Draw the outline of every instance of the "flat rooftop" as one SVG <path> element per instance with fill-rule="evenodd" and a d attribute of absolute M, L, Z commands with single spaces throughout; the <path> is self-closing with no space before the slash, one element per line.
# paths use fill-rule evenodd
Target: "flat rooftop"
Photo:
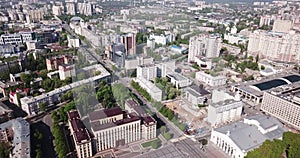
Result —
<path fill-rule="evenodd" d="M 108 109 L 106 109 L 94 111 L 88 114 L 88 116 L 91 122 L 96 121 L 100 119 L 103 119 L 108 117 L 112 117 L 114 116 L 123 114 L 123 113 L 122 109 L 118 106 Z"/>
<path fill-rule="evenodd" d="M 101 124 L 101 123 L 97 121 L 91 122 L 91 126 L 93 131 L 95 132 L 96 131 L 100 131 L 105 129 L 109 129 L 110 128 L 115 127 L 129 123 L 137 121 L 140 121 L 140 118 L 137 116 L 134 116 L 120 120 L 114 121 L 116 122 L 112 122 L 105 124 Z"/>

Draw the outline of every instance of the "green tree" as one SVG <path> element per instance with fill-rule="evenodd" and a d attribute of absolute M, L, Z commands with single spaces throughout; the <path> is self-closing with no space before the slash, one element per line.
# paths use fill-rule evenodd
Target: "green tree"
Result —
<path fill-rule="evenodd" d="M 160 129 L 161 134 L 165 134 L 167 130 L 166 126 L 161 126 Z"/>
<path fill-rule="evenodd" d="M 126 88 L 123 84 L 119 83 L 120 84 L 114 84 L 112 87 L 112 92 L 114 97 L 118 103 L 122 106 L 126 105 L 125 104 L 125 100 L 129 98 L 130 98 L 130 92 L 127 87 Z"/>
<path fill-rule="evenodd" d="M 39 102 L 39 107 L 40 111 L 46 112 L 45 111 L 47 110 L 48 104 L 45 102 L 41 102 L 40 104 Z"/>

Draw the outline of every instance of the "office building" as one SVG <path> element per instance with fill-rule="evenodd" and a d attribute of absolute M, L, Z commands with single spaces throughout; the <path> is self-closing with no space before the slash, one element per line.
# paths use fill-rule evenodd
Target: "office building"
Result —
<path fill-rule="evenodd" d="M 11 146 L 10 151 L 10 157 L 17 158 L 29 158 L 31 157 L 30 138 L 30 126 L 28 122 L 22 118 L 17 118 L 4 123 L 0 124 L 0 141 L 3 142 L 12 142 L 8 144 Z"/>
<path fill-rule="evenodd" d="M 288 62 L 294 62 L 296 63 L 300 61 L 300 54 L 297 52 L 300 52 L 300 35 L 296 33 L 292 32 L 286 33 L 282 33 L 270 32 L 259 30 L 257 30 L 250 34 L 249 39 L 248 48 L 248 52 L 254 56 L 259 55 L 260 59 L 265 58 L 273 61 Z"/>
<path fill-rule="evenodd" d="M 153 64 L 151 65 L 142 65 L 137 67 L 137 77 L 142 77 L 146 79 L 147 80 L 154 80 L 157 76 L 157 67 Z"/>
<path fill-rule="evenodd" d="M 213 143 L 220 149 L 230 157 L 235 158 L 244 158 L 248 152 L 253 150 L 263 144 L 267 140 L 282 139 L 282 134 L 286 131 L 281 123 L 277 119 L 263 115 L 255 115 L 247 117 L 240 121 L 232 123 L 228 125 L 218 128 L 212 130 L 211 135 L 211 142 Z"/>
<path fill-rule="evenodd" d="M 80 158 L 87 158 L 92 157 L 92 140 L 88 130 L 87 129 L 81 120 L 78 111 L 71 111 L 69 112 L 68 113 L 68 121 L 70 132 L 74 141 L 75 145 L 75 148 L 77 153 L 77 157 Z"/>
<path fill-rule="evenodd" d="M 226 76 L 213 76 L 202 71 L 200 71 L 196 73 L 195 78 L 199 81 L 206 84 L 207 85 L 214 87 L 219 86 L 225 85 L 226 84 L 226 80 L 227 80 Z"/>
<path fill-rule="evenodd" d="M 193 62 L 195 61 L 195 57 L 200 56 L 206 57 L 207 58 L 211 58 L 218 57 L 221 49 L 221 45 L 222 41 L 221 37 L 217 35 L 213 35 L 201 34 L 197 36 L 195 36 L 190 38 L 189 45 L 188 62 Z"/>
<path fill-rule="evenodd" d="M 125 62 L 125 68 L 126 70 L 135 69 L 139 66 L 144 65 L 149 65 L 154 64 L 154 61 L 152 57 L 148 58 L 141 57 L 137 56 L 136 59 L 126 59 Z"/>
<path fill-rule="evenodd" d="M 300 83 L 299 81 L 297 82 L 292 84 L 274 88 L 264 92 L 261 106 L 261 110 L 270 115 L 277 118 L 289 126 L 298 130 L 300 130 L 300 114 L 299 116 L 300 110 Z M 300 78 L 298 75 L 298 79 L 300 80 Z"/>
<path fill-rule="evenodd" d="M 208 115 L 207 120 L 211 125 L 211 126 L 215 127 L 221 124 L 222 124 L 239 119 L 242 113 L 243 103 L 240 98 L 239 94 L 232 95 L 223 91 L 214 90 L 212 93 L 212 100 L 208 108 Z"/>
<path fill-rule="evenodd" d="M 155 84 L 150 81 L 149 81 L 142 77 L 137 77 L 139 78 L 135 78 L 134 81 L 139 83 L 139 85 L 147 91 L 151 96 L 154 100 L 158 101 L 162 101 L 162 90 L 158 88 Z"/>
<path fill-rule="evenodd" d="M 169 74 L 175 73 L 176 68 L 175 61 L 176 60 L 170 60 L 172 61 L 163 62 L 159 64 L 155 65 L 157 66 L 157 73 L 158 77 L 165 77 Z"/>
<path fill-rule="evenodd" d="M 136 53 L 136 34 L 132 33 L 131 33 L 121 36 L 121 43 L 123 43 L 125 47 L 126 51 L 126 55 L 128 56 L 129 55 L 135 55 Z"/>
<path fill-rule="evenodd" d="M 130 113 L 137 114 L 135 115 L 139 116 L 142 122 L 142 128 L 141 126 L 142 132 L 142 138 L 146 140 L 150 140 L 156 138 L 156 135 L 157 121 L 144 110 L 144 108 L 135 101 L 131 99 L 125 101 L 125 110 L 127 110 L 129 114 Z"/>
<path fill-rule="evenodd" d="M 127 144 L 133 142 L 137 141 L 141 139 L 141 121 L 138 116 L 127 114 L 129 115 L 123 114 L 121 107 L 115 107 L 110 109 L 100 110 L 89 113 L 89 117 L 92 131 L 95 137 L 96 145 L 97 152 L 116 147 L 122 146 Z"/>

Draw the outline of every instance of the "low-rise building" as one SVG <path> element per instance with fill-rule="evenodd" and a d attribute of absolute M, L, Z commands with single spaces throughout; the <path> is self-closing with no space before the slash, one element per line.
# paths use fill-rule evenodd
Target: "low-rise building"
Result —
<path fill-rule="evenodd" d="M 193 104 L 194 107 L 196 107 L 200 104 L 202 104 L 206 103 L 209 97 L 210 93 L 202 87 L 201 87 L 194 85 L 195 86 L 188 87 L 185 92 L 185 99 L 192 104 Z"/>
<path fill-rule="evenodd" d="M 202 71 L 200 71 L 196 73 L 195 77 L 197 80 L 206 84 L 213 87 L 217 86 L 221 86 L 226 84 L 226 80 L 227 80 L 226 76 L 213 76 Z"/>
<path fill-rule="evenodd" d="M 140 77 L 133 79 L 140 84 L 139 85 L 143 88 L 150 94 L 153 99 L 157 101 L 161 101 L 162 99 L 162 90 L 158 88 L 155 84 L 150 81 L 146 80 L 145 78 Z"/>
<path fill-rule="evenodd" d="M 52 106 L 56 103 L 60 101 L 60 98 L 62 94 L 72 89 L 88 83 L 92 83 L 94 82 L 96 86 L 99 82 L 103 80 L 110 84 L 111 80 L 111 76 L 109 72 L 100 64 L 96 64 L 88 67 L 82 68 L 83 71 L 94 72 L 95 76 L 75 82 L 72 83 L 56 89 L 47 93 L 39 95 L 40 96 L 30 97 L 32 96 L 25 97 L 20 99 L 22 109 L 29 115 L 37 115 L 40 110 L 38 105 L 41 103 L 46 102 L 48 103 L 48 106 Z M 96 72 L 100 72 L 101 73 L 96 73 Z"/>
<path fill-rule="evenodd" d="M 241 121 L 232 123 L 228 125 L 218 128 L 212 130 L 211 135 L 211 142 L 215 144 L 219 148 L 229 156 L 233 158 L 244 158 L 247 154 L 249 152 L 263 144 L 263 142 L 267 140 L 282 139 L 282 134 L 286 131 L 281 123 L 277 119 L 263 115 L 256 115 L 245 118 Z"/>
<path fill-rule="evenodd" d="M 77 154 L 78 158 L 87 158 L 92 157 L 92 140 L 90 135 L 87 129 L 81 120 L 78 111 L 70 111 L 72 112 L 68 112 L 68 121 L 70 132 L 74 141 Z"/>
<path fill-rule="evenodd" d="M 186 77 L 180 74 L 175 72 L 176 73 L 168 74 L 167 77 L 174 86 L 175 84 L 175 86 L 177 89 L 180 88 L 186 87 L 191 85 L 192 83 L 192 81 Z"/>
<path fill-rule="evenodd" d="M 30 126 L 28 122 L 22 118 L 17 118 L 4 123 L 0 124 L 0 140 L 3 142 L 10 142 L 11 148 L 12 146 L 10 153 L 12 158 L 30 158 L 31 153 L 30 142 Z"/>

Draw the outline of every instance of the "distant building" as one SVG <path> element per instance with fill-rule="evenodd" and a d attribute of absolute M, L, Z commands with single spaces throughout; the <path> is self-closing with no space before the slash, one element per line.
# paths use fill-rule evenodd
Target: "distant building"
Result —
<path fill-rule="evenodd" d="M 0 37 L 0 45 L 9 44 L 14 44 L 14 45 L 18 44 L 22 44 L 33 40 L 33 33 L 31 32 L 18 32 L 20 33 L 10 34 L 2 34 Z"/>
<path fill-rule="evenodd" d="M 92 4 L 89 2 L 85 2 L 81 3 L 77 3 L 77 7 L 78 13 L 84 15 L 88 16 L 92 16 L 94 12 L 94 8 L 93 4 Z"/>
<path fill-rule="evenodd" d="M 145 65 L 149 65 L 154 64 L 154 61 L 152 57 L 148 58 L 141 57 L 137 56 L 136 59 L 126 59 L 125 62 L 125 69 L 128 70 L 135 69 L 139 66 Z"/>
<path fill-rule="evenodd" d="M 69 37 L 71 36 L 66 37 L 68 38 L 68 47 L 71 48 L 79 48 L 80 46 L 80 39 Z"/>
<path fill-rule="evenodd" d="M 239 34 L 235 34 L 227 33 L 228 34 L 224 34 L 224 40 L 226 40 L 229 42 L 227 43 L 234 44 L 238 44 L 236 45 L 241 44 L 247 44 L 248 40 L 248 38 L 244 36 Z"/>
<path fill-rule="evenodd" d="M 196 73 L 195 77 L 197 80 L 206 84 L 213 87 L 217 86 L 221 86 L 226 84 L 226 80 L 227 80 L 226 76 L 213 76 L 202 71 L 200 71 Z"/>
<path fill-rule="evenodd" d="M 180 74 L 175 72 L 175 73 L 168 74 L 166 77 L 168 78 L 173 85 L 176 85 L 174 86 L 178 89 L 179 88 L 183 88 L 191 85 L 192 83 L 192 81 L 186 77 Z"/>
<path fill-rule="evenodd" d="M 208 114 L 207 121 L 214 127 L 219 125 L 223 123 L 225 123 L 236 120 L 240 118 L 242 113 L 243 103 L 240 98 L 239 94 L 235 94 L 235 96 L 233 96 L 223 91 L 214 90 L 212 93 L 212 100 L 208 108 Z"/>
<path fill-rule="evenodd" d="M 259 55 L 260 59 L 261 59 L 265 58 L 273 61 L 288 62 L 292 62 L 296 63 L 300 61 L 300 54 L 296 52 L 300 52 L 300 35 L 296 33 L 292 32 L 288 33 L 282 33 L 270 32 L 259 30 L 257 30 L 250 34 L 248 46 L 248 52 L 254 56 Z"/>
<path fill-rule="evenodd" d="M 152 50 L 156 49 L 155 48 L 155 39 L 147 39 L 147 47 L 148 47 Z"/>
<path fill-rule="evenodd" d="M 277 32 L 288 33 L 292 28 L 293 24 L 291 20 L 275 20 L 274 22 L 272 31 Z"/>
<path fill-rule="evenodd" d="M 55 6 L 55 4 L 52 8 L 52 11 L 53 15 L 59 16 L 62 15 L 63 9 L 61 6 Z"/>
<path fill-rule="evenodd" d="M 162 90 L 158 88 L 155 84 L 150 81 L 149 81 L 142 77 L 138 77 L 138 78 L 133 79 L 140 84 L 139 85 L 143 88 L 150 94 L 153 99 L 157 101 L 161 101 L 162 99 Z"/>
<path fill-rule="evenodd" d="M 300 82 L 297 82 L 293 84 L 280 87 L 274 88 L 268 91 L 264 92 L 261 106 L 261 110 L 268 114 L 277 118 L 288 125 L 299 130 L 300 130 L 300 114 L 299 116 L 300 110 L 300 93 L 299 89 L 300 87 Z M 300 77 L 297 78 L 300 79 Z"/>
<path fill-rule="evenodd" d="M 281 123 L 275 118 L 262 115 L 255 115 L 247 117 L 242 121 L 232 123 L 228 125 L 218 128 L 212 130 L 211 135 L 211 142 L 213 143 L 220 149 L 229 156 L 233 158 L 244 158 L 247 154 L 249 152 L 263 144 L 267 140 L 282 139 L 282 134 L 286 131 Z"/>
<path fill-rule="evenodd" d="M 75 15 L 76 13 L 76 8 L 75 3 L 66 3 L 66 14 L 71 15 Z"/>
<path fill-rule="evenodd" d="M 141 66 L 138 66 L 137 69 L 137 77 L 142 77 L 148 80 L 154 80 L 157 76 L 157 67 L 154 65 L 145 65 Z"/>
<path fill-rule="evenodd" d="M 149 37 L 149 39 L 153 39 L 154 40 L 156 44 L 161 45 L 166 45 L 168 42 L 168 38 L 164 35 L 157 35 L 151 34 Z"/>
<path fill-rule="evenodd" d="M 72 64 L 73 62 L 73 58 L 70 56 L 62 55 L 64 56 L 59 56 L 48 58 L 46 60 L 46 66 L 48 71 L 53 70 L 58 70 L 59 66 L 59 65 L 68 64 Z"/>
<path fill-rule="evenodd" d="M 269 15 L 264 15 L 260 17 L 260 20 L 259 27 L 265 26 L 269 26 L 271 22 L 271 16 Z"/>
<path fill-rule="evenodd" d="M 196 56 L 203 56 L 207 58 L 211 58 L 218 57 L 221 49 L 221 45 L 222 41 L 221 37 L 217 35 L 213 35 L 201 34 L 197 36 L 195 36 L 190 38 L 189 45 L 188 62 L 194 62 Z"/>
<path fill-rule="evenodd" d="M 0 124 L 0 141 L 3 142 L 11 142 L 11 146 L 10 150 L 11 157 L 16 158 L 29 158 L 31 157 L 30 138 L 30 126 L 28 122 L 22 118 L 17 118 L 4 123 Z"/>
<path fill-rule="evenodd" d="M 72 112 L 68 112 L 68 121 L 70 132 L 74 141 L 75 145 L 75 148 L 77 153 L 77 157 L 80 158 L 87 158 L 92 157 L 92 139 L 89 133 L 89 132 L 81 120 L 78 111 L 70 111 Z"/>

